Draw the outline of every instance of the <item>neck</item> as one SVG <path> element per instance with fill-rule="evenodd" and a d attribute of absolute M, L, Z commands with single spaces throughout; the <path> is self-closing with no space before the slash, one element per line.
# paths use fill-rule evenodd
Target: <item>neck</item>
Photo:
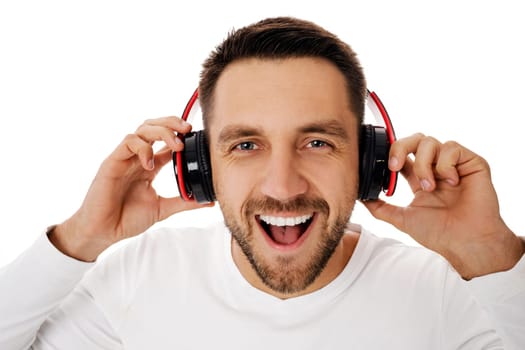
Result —
<path fill-rule="evenodd" d="M 256 272 L 238 244 L 233 237 L 231 245 L 233 259 L 240 272 L 243 276 L 253 287 L 278 298 L 283 299 L 287 299 L 302 296 L 316 291 L 324 287 L 330 283 L 340 274 L 347 264 L 353 253 L 357 244 L 360 234 L 353 232 L 346 232 L 343 236 L 331 257 L 328 261 L 326 266 L 313 283 L 303 290 L 293 293 L 283 293 L 273 290 L 264 283 Z"/>

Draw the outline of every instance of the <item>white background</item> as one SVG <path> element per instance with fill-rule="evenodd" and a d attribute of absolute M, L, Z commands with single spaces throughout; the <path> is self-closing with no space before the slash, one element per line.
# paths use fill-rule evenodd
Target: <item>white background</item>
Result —
<path fill-rule="evenodd" d="M 521 199 L 524 193 L 522 176 L 523 90 L 525 53 L 524 46 L 525 21 L 520 1 L 323 1 L 98 1 L 49 1 L 1 1 L 0 9 L 0 267 L 14 259 L 50 224 L 61 222 L 77 209 L 100 163 L 127 133 L 133 132 L 144 119 L 180 114 L 197 81 L 201 62 L 230 30 L 269 16 L 290 15 L 314 21 L 340 36 L 358 52 L 371 88 L 379 94 L 391 115 L 398 136 L 406 136 L 419 130 L 443 140 L 455 139 L 482 155 L 491 163 L 494 182 L 499 194 L 502 215 L 511 228 L 523 234 Z M 216 208 L 173 216 L 161 225 L 198 225 L 221 217 Z M 359 204 L 352 219 L 370 228 L 380 235 L 397 237 L 409 243 L 413 243 L 387 224 L 375 221 Z M 162 196 L 175 195 L 177 191 L 172 169 L 168 167 L 159 176 L 156 187 Z M 404 204 L 410 199 L 406 184 L 400 183 L 393 202 Z"/>

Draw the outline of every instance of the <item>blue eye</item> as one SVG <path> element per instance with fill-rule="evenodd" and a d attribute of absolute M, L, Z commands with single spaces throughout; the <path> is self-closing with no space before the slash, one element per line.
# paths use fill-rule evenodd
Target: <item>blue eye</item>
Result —
<path fill-rule="evenodd" d="M 257 149 L 257 146 L 252 142 L 242 142 L 235 147 L 235 149 L 242 151 L 251 151 Z"/>
<path fill-rule="evenodd" d="M 313 140 L 308 143 L 308 147 L 313 148 L 320 148 L 328 146 L 328 145 L 325 141 L 319 140 Z"/>

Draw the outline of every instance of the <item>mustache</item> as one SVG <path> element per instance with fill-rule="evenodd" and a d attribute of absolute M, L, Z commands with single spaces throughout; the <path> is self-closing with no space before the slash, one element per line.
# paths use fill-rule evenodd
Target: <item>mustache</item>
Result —
<path fill-rule="evenodd" d="M 244 213 L 249 216 L 262 212 L 299 212 L 314 211 L 323 213 L 328 215 L 329 211 L 329 205 L 323 198 L 310 198 L 303 195 L 287 201 L 280 201 L 266 196 L 261 198 L 252 198 L 246 201 Z"/>

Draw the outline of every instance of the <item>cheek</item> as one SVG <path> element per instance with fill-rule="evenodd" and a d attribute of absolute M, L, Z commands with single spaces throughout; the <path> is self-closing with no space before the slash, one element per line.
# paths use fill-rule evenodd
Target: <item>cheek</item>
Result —
<path fill-rule="evenodd" d="M 228 206 L 233 207 L 240 205 L 249 193 L 250 191 L 251 181 L 253 181 L 253 177 L 238 169 L 235 169 L 230 165 L 223 162 L 217 162 L 217 164 L 212 163 L 213 175 L 213 184 L 217 199 L 221 203 L 228 203 Z"/>
<path fill-rule="evenodd" d="M 347 174 L 342 176 L 332 176 L 323 182 L 321 195 L 327 200 L 336 215 L 344 214 L 353 208 L 353 206 L 357 198 L 358 188 L 357 177 L 353 175 Z"/>
<path fill-rule="evenodd" d="M 309 162 L 305 168 L 305 172 L 310 180 L 310 182 L 314 184 L 318 191 L 328 198 L 339 198 L 341 197 L 352 198 L 358 187 L 358 161 L 352 157 L 348 156 L 343 159 L 332 159 L 322 160 L 315 162 Z"/>

